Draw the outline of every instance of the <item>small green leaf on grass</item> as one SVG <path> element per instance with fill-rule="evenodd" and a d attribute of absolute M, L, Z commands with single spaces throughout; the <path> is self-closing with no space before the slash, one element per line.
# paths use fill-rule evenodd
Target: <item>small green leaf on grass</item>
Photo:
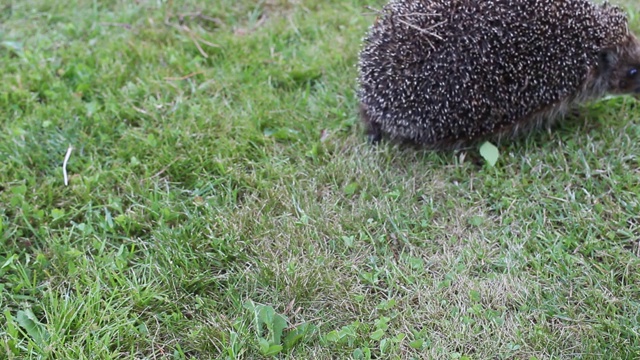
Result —
<path fill-rule="evenodd" d="M 357 182 L 353 182 L 344 187 L 344 191 L 345 195 L 351 196 L 351 195 L 355 194 L 359 187 L 358 183 Z"/>
<path fill-rule="evenodd" d="M 27 188 L 26 185 L 22 184 L 21 185 L 13 187 L 11 190 L 11 193 L 15 195 L 25 195 L 26 193 Z"/>
<path fill-rule="evenodd" d="M 313 159 L 317 159 L 322 153 L 323 151 L 322 147 L 320 143 L 314 143 L 311 148 L 311 149 L 307 151 L 306 156 Z"/>
<path fill-rule="evenodd" d="M 481 300 L 481 296 L 479 292 L 480 291 L 474 290 L 470 290 L 469 295 L 470 299 L 474 302 L 478 302 Z"/>
<path fill-rule="evenodd" d="M 409 257 L 408 260 L 407 260 L 412 270 L 419 270 L 424 268 L 424 261 L 422 258 L 414 257 Z"/>
<path fill-rule="evenodd" d="M 410 347 L 414 349 L 422 349 L 422 348 L 424 344 L 424 340 L 422 339 L 418 339 L 411 341 L 409 344 Z"/>
<path fill-rule="evenodd" d="M 145 336 L 149 334 L 146 324 L 142 323 L 137 326 L 137 330 L 138 330 L 140 334 Z"/>
<path fill-rule="evenodd" d="M 286 128 L 279 128 L 275 129 L 269 128 L 265 128 L 262 133 L 267 137 L 271 137 L 277 140 L 284 141 L 297 139 L 299 133 L 297 130 Z"/>
<path fill-rule="evenodd" d="M 475 226 L 479 226 L 483 224 L 484 220 L 485 219 L 481 216 L 477 216 L 477 215 L 472 217 L 468 220 L 470 225 Z"/>
<path fill-rule="evenodd" d="M 393 308 L 397 303 L 397 302 L 395 299 L 391 298 L 392 299 L 382 301 L 379 305 L 376 306 L 377 309 L 382 310 L 388 310 Z M 387 319 L 389 318 L 384 318 Z"/>
<path fill-rule="evenodd" d="M 342 336 L 337 330 L 333 330 L 325 335 L 324 339 L 327 341 L 334 342 L 338 342 L 342 337 Z"/>
<path fill-rule="evenodd" d="M 388 329 L 388 324 L 391 319 L 388 317 L 383 316 L 375 321 L 375 325 L 376 329 L 380 329 L 384 330 Z"/>
<path fill-rule="evenodd" d="M 17 54 L 21 53 L 23 49 L 23 45 L 21 42 L 11 41 L 2 41 L 1 43 L 0 41 L 0 45 L 8 50 L 12 51 Z"/>
<path fill-rule="evenodd" d="M 11 255 L 11 257 L 10 255 L 1 267 L 0 265 L 0 276 L 2 276 L 5 271 L 4 268 L 10 269 L 14 268 L 13 263 L 15 261 L 16 257 L 16 255 Z"/>
<path fill-rule="evenodd" d="M 289 75 L 292 80 L 299 84 L 310 82 L 317 80 L 321 77 L 322 74 L 320 70 L 316 69 L 307 69 L 303 70 L 293 70 L 289 72 Z"/>
<path fill-rule="evenodd" d="M 491 167 L 495 166 L 496 163 L 499 157 L 499 151 L 497 147 L 491 143 L 489 142 L 484 142 L 480 147 L 480 153 L 483 158 L 484 158 Z"/>
<path fill-rule="evenodd" d="M 379 345 L 381 353 L 386 353 L 389 349 L 392 343 L 388 340 L 390 339 L 385 338 L 380 341 L 380 345 Z"/>
<path fill-rule="evenodd" d="M 365 348 L 358 348 L 354 350 L 352 354 L 352 358 L 358 360 L 364 360 L 371 359 L 371 350 L 367 347 L 363 347 Z"/>
<path fill-rule="evenodd" d="M 156 138 L 153 134 L 148 134 L 147 137 L 146 141 L 148 145 L 149 145 L 152 147 L 156 147 L 158 144 L 158 142 Z"/>
<path fill-rule="evenodd" d="M 59 209 L 55 208 L 51 210 L 51 215 L 54 220 L 60 219 L 60 218 L 64 217 L 65 213 L 66 212 L 62 209 Z"/>
<path fill-rule="evenodd" d="M 355 237 L 353 236 L 342 236 L 342 240 L 343 240 L 345 246 L 349 248 L 350 248 L 354 245 Z"/>
<path fill-rule="evenodd" d="M 370 335 L 371 339 L 375 340 L 376 341 L 380 340 L 384 335 L 384 330 L 382 329 L 378 329 Z"/>

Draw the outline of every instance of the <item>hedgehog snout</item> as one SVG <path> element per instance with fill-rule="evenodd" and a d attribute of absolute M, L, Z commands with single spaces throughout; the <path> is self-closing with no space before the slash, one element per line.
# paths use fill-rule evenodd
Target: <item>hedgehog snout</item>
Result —
<path fill-rule="evenodd" d="M 636 67 L 632 67 L 629 72 L 629 76 L 633 78 L 633 82 L 635 86 L 634 91 L 634 93 L 640 95 L 640 70 Z"/>
<path fill-rule="evenodd" d="M 627 71 L 625 79 L 622 82 L 623 88 L 625 87 L 629 89 L 629 93 L 640 95 L 640 66 L 631 66 Z"/>
<path fill-rule="evenodd" d="M 614 71 L 610 74 L 610 85 L 609 92 L 615 94 L 640 94 L 640 64 L 629 64 L 619 63 Z"/>
<path fill-rule="evenodd" d="M 618 53 L 616 68 L 614 76 L 617 80 L 617 92 L 622 93 L 635 94 L 640 94 L 640 42 L 636 36 L 630 33 L 626 42 L 617 49 Z"/>

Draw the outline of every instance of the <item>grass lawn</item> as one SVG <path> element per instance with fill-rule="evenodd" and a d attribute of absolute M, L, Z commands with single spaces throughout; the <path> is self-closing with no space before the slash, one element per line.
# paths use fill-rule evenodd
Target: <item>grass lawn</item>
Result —
<path fill-rule="evenodd" d="M 87 359 L 136 358 L 253 359 L 274 356 L 284 359 L 634 359 L 640 357 L 640 104 L 625 96 L 592 103 L 552 132 L 543 131 L 503 147 L 496 167 L 477 164 L 475 153 L 432 153 L 389 145 L 368 146 L 357 116 L 355 69 L 361 39 L 373 19 L 365 5 L 380 7 L 381 1 L 338 0 L 173 0 L 126 0 L 91 1 L 6 0 L 0 4 L 0 359 Z M 69 146 L 73 147 L 66 168 L 70 179 L 65 186 L 62 163 Z M 637 10 L 632 11 L 632 29 L 640 30 Z"/>

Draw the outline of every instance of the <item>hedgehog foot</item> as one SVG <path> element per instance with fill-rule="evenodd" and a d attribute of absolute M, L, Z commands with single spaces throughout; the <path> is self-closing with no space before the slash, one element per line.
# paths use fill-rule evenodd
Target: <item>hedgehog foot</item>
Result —
<path fill-rule="evenodd" d="M 377 144 L 381 141 L 382 137 L 382 133 L 380 125 L 372 122 L 366 107 L 362 102 L 360 105 L 360 115 L 361 119 L 365 125 L 367 139 L 370 144 Z"/>
<path fill-rule="evenodd" d="M 380 133 L 368 133 L 367 136 L 367 141 L 372 145 L 377 145 L 382 139 L 382 137 Z"/>

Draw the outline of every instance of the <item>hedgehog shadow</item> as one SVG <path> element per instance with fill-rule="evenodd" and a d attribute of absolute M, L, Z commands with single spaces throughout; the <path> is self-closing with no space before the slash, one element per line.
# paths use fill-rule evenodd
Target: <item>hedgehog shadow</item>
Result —
<path fill-rule="evenodd" d="M 578 142 L 582 142 L 588 133 L 601 131 L 604 127 L 605 123 L 604 119 L 608 117 L 615 116 L 611 111 L 617 107 L 592 103 L 578 105 L 570 110 L 566 115 L 554 120 L 550 125 L 536 128 L 529 132 L 520 134 L 510 139 L 504 139 L 500 146 L 520 153 L 534 149 L 543 149 L 541 148 L 554 149 L 560 147 L 564 148 L 567 141 L 574 140 Z"/>
<path fill-rule="evenodd" d="M 549 125 L 545 125 L 513 135 L 500 138 L 486 138 L 472 141 L 455 148 L 444 149 L 438 148 L 427 148 L 423 145 L 395 139 L 384 138 L 373 141 L 369 140 L 370 145 L 378 147 L 383 146 L 407 160 L 423 161 L 430 158 L 432 162 L 448 165 L 460 162 L 460 154 L 464 153 L 465 162 L 471 162 L 479 167 L 483 167 L 484 161 L 479 151 L 481 144 L 488 141 L 496 145 L 502 153 L 512 153 L 516 155 L 524 155 L 528 152 L 536 150 L 561 148 L 563 144 L 572 137 L 582 136 L 603 127 L 602 118 L 609 115 L 606 107 L 582 105 L 573 109 L 566 115 L 553 121 Z"/>

